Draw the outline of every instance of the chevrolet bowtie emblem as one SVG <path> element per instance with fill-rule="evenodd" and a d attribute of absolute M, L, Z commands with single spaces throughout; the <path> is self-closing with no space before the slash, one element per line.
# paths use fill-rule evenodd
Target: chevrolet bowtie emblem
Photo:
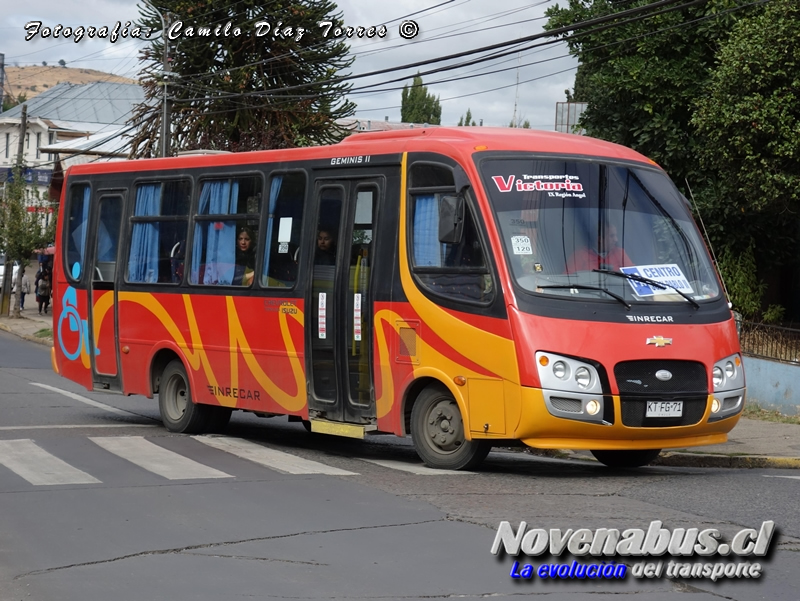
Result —
<path fill-rule="evenodd" d="M 657 347 L 663 347 L 672 344 L 672 338 L 665 338 L 661 336 L 657 336 L 655 337 L 649 338 L 645 341 L 647 345 L 654 345 Z"/>

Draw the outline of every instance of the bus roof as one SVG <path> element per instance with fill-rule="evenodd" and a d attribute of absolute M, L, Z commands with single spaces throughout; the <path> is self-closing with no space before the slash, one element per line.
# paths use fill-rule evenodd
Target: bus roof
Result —
<path fill-rule="evenodd" d="M 156 170 L 213 166 L 240 165 L 322 159 L 343 156 L 391 154 L 405 151 L 442 152 L 464 158 L 481 151 L 522 151 L 562 155 L 589 156 L 627 160 L 654 165 L 653 161 L 633 150 L 623 146 L 586 136 L 539 130 L 516 128 L 422 126 L 410 129 L 354 133 L 335 145 L 290 149 L 221 154 L 196 154 L 174 157 L 84 164 L 72 166 L 69 170 L 70 175 Z"/>

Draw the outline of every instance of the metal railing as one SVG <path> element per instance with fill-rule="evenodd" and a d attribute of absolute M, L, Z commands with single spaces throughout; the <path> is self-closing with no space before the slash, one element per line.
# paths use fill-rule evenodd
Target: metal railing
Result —
<path fill-rule="evenodd" d="M 741 348 L 743 353 L 751 356 L 781 361 L 800 365 L 800 329 L 796 329 L 740 320 L 736 321 Z"/>

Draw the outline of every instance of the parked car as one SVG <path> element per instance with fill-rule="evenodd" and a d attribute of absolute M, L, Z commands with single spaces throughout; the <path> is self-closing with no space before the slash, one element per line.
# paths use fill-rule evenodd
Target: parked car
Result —
<path fill-rule="evenodd" d="M 0 254 L 0 287 L 2 287 L 3 281 L 5 274 L 5 256 Z M 13 270 L 12 285 L 14 280 L 15 281 L 18 273 L 19 267 L 19 261 L 14 261 L 13 266 Z"/>

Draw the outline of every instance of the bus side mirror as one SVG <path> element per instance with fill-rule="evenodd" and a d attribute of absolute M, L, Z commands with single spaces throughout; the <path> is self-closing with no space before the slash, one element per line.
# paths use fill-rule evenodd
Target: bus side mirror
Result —
<path fill-rule="evenodd" d="M 439 199 L 439 223 L 438 238 L 441 243 L 447 243 L 456 244 L 460 243 L 462 235 L 464 222 L 464 197 L 460 195 L 455 196 L 444 196 Z"/>

